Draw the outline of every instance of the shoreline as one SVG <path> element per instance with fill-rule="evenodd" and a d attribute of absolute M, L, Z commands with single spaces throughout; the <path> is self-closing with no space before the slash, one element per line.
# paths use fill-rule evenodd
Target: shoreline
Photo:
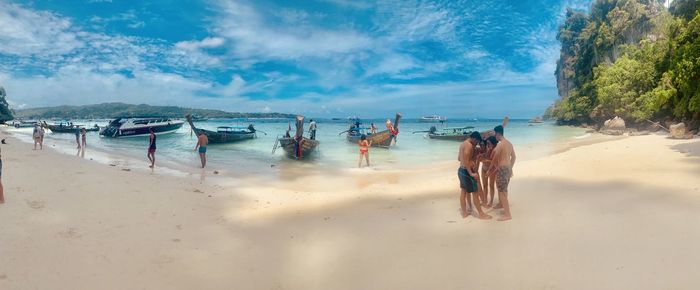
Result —
<path fill-rule="evenodd" d="M 654 135 L 618 139 L 577 147 L 550 156 L 516 163 L 515 176 L 510 185 L 513 220 L 507 222 L 481 221 L 472 216 L 462 220 L 458 211 L 458 185 L 454 164 L 442 163 L 409 171 L 388 171 L 368 169 L 333 170 L 320 174 L 298 175 L 292 170 L 274 178 L 245 176 L 220 180 L 190 178 L 123 170 L 50 150 L 34 151 L 25 143 L 12 140 L 2 148 L 6 204 L 0 205 L 0 255 L 5 263 L 0 264 L 0 289 L 232 289 L 427 289 L 589 289 L 591 284 L 603 289 L 692 289 L 694 278 L 693 266 L 700 256 L 687 241 L 700 239 L 698 212 L 700 208 L 700 140 L 674 140 Z M 425 268 L 444 269 L 425 275 Z M 491 209 L 486 212 L 497 218 L 499 212 Z M 496 273 L 508 279 L 490 279 Z"/>
<path fill-rule="evenodd" d="M 225 180 L 227 178 L 237 179 L 250 177 L 283 178 L 288 175 L 285 171 L 298 167 L 308 173 L 318 175 L 330 170 L 339 174 L 352 174 L 359 169 L 355 167 L 339 168 L 332 164 L 317 166 L 313 160 L 307 160 L 300 162 L 280 156 L 271 156 L 268 161 L 260 162 L 253 168 L 239 170 L 226 168 L 220 164 L 209 164 L 204 171 L 198 167 L 198 158 L 196 163 L 164 159 L 157 154 L 156 168 L 152 169 L 147 166 L 146 153 L 145 148 L 143 158 L 139 158 L 132 153 L 121 152 L 88 146 L 85 150 L 75 149 L 74 144 L 65 140 L 48 137 L 44 140 L 46 147 L 61 154 L 78 157 L 105 165 L 116 167 L 129 171 L 134 170 L 142 173 L 159 174 L 178 177 L 201 178 L 206 175 Z M 516 148 L 519 161 L 534 160 L 561 153 L 577 147 L 615 140 L 626 137 L 620 136 L 610 136 L 598 133 L 591 134 L 587 133 L 574 139 L 568 138 L 563 138 L 553 143 L 545 143 L 539 142 Z M 437 169 L 451 168 L 454 162 L 449 160 L 428 163 L 397 166 L 391 163 L 376 165 L 368 169 L 377 172 L 384 172 L 403 173 L 423 170 L 427 166 Z M 0 130 L 12 138 L 33 147 L 33 141 L 29 135 L 22 132 L 10 132 L 1 127 Z M 189 151 L 182 153 L 196 155 Z M 585 138 L 577 139 L 583 135 Z"/>

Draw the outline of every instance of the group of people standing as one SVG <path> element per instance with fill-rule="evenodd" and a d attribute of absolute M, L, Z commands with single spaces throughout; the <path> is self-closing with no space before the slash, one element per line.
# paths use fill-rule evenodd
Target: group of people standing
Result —
<path fill-rule="evenodd" d="M 512 170 L 516 160 L 515 152 L 512 144 L 504 136 L 504 127 L 500 125 L 494 128 L 494 136 L 490 136 L 484 140 L 480 132 L 472 132 L 468 139 L 462 143 L 459 149 L 458 160 L 460 164 L 458 175 L 461 190 L 460 201 L 460 212 L 463 218 L 470 216 L 476 209 L 477 215 L 480 219 L 491 219 L 492 217 L 484 212 L 482 208 L 490 208 L 503 209 L 503 216 L 497 220 L 501 221 L 510 220 L 511 216 L 508 198 L 508 187 L 510 179 L 513 175 Z M 498 203 L 494 206 L 495 189 L 498 191 Z"/>

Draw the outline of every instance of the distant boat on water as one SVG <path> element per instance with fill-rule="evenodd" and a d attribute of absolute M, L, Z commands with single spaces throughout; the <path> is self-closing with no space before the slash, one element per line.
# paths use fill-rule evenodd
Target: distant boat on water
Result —
<path fill-rule="evenodd" d="M 447 118 L 442 116 L 434 115 L 430 116 L 423 116 L 418 120 L 421 122 L 443 122 L 447 121 Z"/>
<path fill-rule="evenodd" d="M 36 126 L 36 124 L 39 122 L 34 121 L 30 121 L 14 120 L 16 121 L 12 121 L 12 122 L 10 125 L 16 128 L 30 128 Z"/>
<path fill-rule="evenodd" d="M 534 118 L 529 120 L 528 123 L 543 123 L 543 121 L 541 117 L 538 116 Z"/>
<path fill-rule="evenodd" d="M 129 137 L 149 135 L 152 128 L 154 133 L 160 135 L 174 132 L 182 127 L 185 121 L 180 120 L 173 120 L 169 118 L 161 117 L 148 117 L 144 118 L 118 118 L 113 120 L 105 127 L 100 131 L 100 135 L 108 137 Z"/>

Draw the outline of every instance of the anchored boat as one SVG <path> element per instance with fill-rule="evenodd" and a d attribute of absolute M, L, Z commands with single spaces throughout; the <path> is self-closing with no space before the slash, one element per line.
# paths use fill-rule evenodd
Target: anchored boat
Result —
<path fill-rule="evenodd" d="M 367 128 L 362 128 L 358 118 L 348 131 L 339 133 L 347 133 L 346 139 L 351 143 L 357 144 L 361 138 L 362 134 L 366 136 L 367 140 L 371 142 L 371 146 L 378 147 L 388 148 L 396 138 L 399 132 L 398 128 L 399 122 L 402 117 L 400 113 L 397 113 L 393 124 L 392 129 L 389 129 L 375 133 L 371 133 Z"/>
<path fill-rule="evenodd" d="M 277 139 L 273 148 L 272 153 L 274 154 L 277 148 L 282 148 L 288 157 L 299 160 L 304 158 L 313 153 L 320 143 L 318 140 L 303 137 L 303 128 L 304 116 L 297 116 L 296 121 L 296 133 L 294 137 L 289 134 L 290 128 L 284 136 Z"/>
<path fill-rule="evenodd" d="M 83 128 L 88 132 L 94 131 L 98 131 L 100 130 L 99 126 L 95 124 L 94 126 L 90 127 L 85 126 L 81 125 L 77 125 L 70 123 L 65 124 L 63 123 L 59 123 L 58 125 L 54 124 L 47 124 L 46 122 L 42 122 L 41 126 L 50 130 L 54 133 L 75 133 L 76 130 L 83 129 Z"/>
<path fill-rule="evenodd" d="M 174 132 L 182 127 L 185 121 L 180 120 L 174 120 L 164 117 L 147 117 L 143 118 L 116 118 L 100 131 L 100 135 L 117 138 L 120 137 L 131 137 L 149 135 L 151 129 L 158 135 L 170 133 Z"/>
<path fill-rule="evenodd" d="M 463 141 L 469 138 L 469 133 L 470 135 L 474 126 L 454 127 L 446 127 L 439 131 L 435 126 L 431 126 L 429 130 L 427 131 L 427 135 L 430 139 L 442 140 L 459 141 Z M 413 134 L 421 132 L 426 132 L 426 131 L 417 131 Z"/>
<path fill-rule="evenodd" d="M 240 141 L 253 139 L 257 136 L 256 133 L 257 131 L 251 123 L 248 127 L 234 126 L 223 126 L 217 127 L 216 131 L 209 130 L 198 128 L 194 125 L 192 116 L 188 114 L 186 117 L 187 121 L 194 132 L 204 131 L 210 143 L 214 144 L 219 143 L 230 143 Z M 266 133 L 261 131 L 260 131 L 262 133 Z"/>

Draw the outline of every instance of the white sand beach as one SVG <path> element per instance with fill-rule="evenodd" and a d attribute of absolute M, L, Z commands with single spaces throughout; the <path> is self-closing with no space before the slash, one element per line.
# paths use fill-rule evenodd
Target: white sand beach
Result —
<path fill-rule="evenodd" d="M 140 169 L 106 165 L 47 149 L 40 152 L 2 132 L 9 144 L 2 145 L 3 175 L 6 203 L 0 206 L 0 289 L 696 289 L 700 282 L 696 274 L 700 253 L 696 245 L 700 238 L 700 140 L 671 140 L 659 135 L 619 138 L 605 142 L 583 145 L 553 155 L 517 163 L 510 189 L 513 219 L 507 222 L 485 221 L 470 217 L 462 219 L 458 212 L 457 162 L 440 163 L 414 170 L 349 169 L 303 176 L 294 171 L 276 177 L 214 178 L 211 172 L 181 177 Z"/>

